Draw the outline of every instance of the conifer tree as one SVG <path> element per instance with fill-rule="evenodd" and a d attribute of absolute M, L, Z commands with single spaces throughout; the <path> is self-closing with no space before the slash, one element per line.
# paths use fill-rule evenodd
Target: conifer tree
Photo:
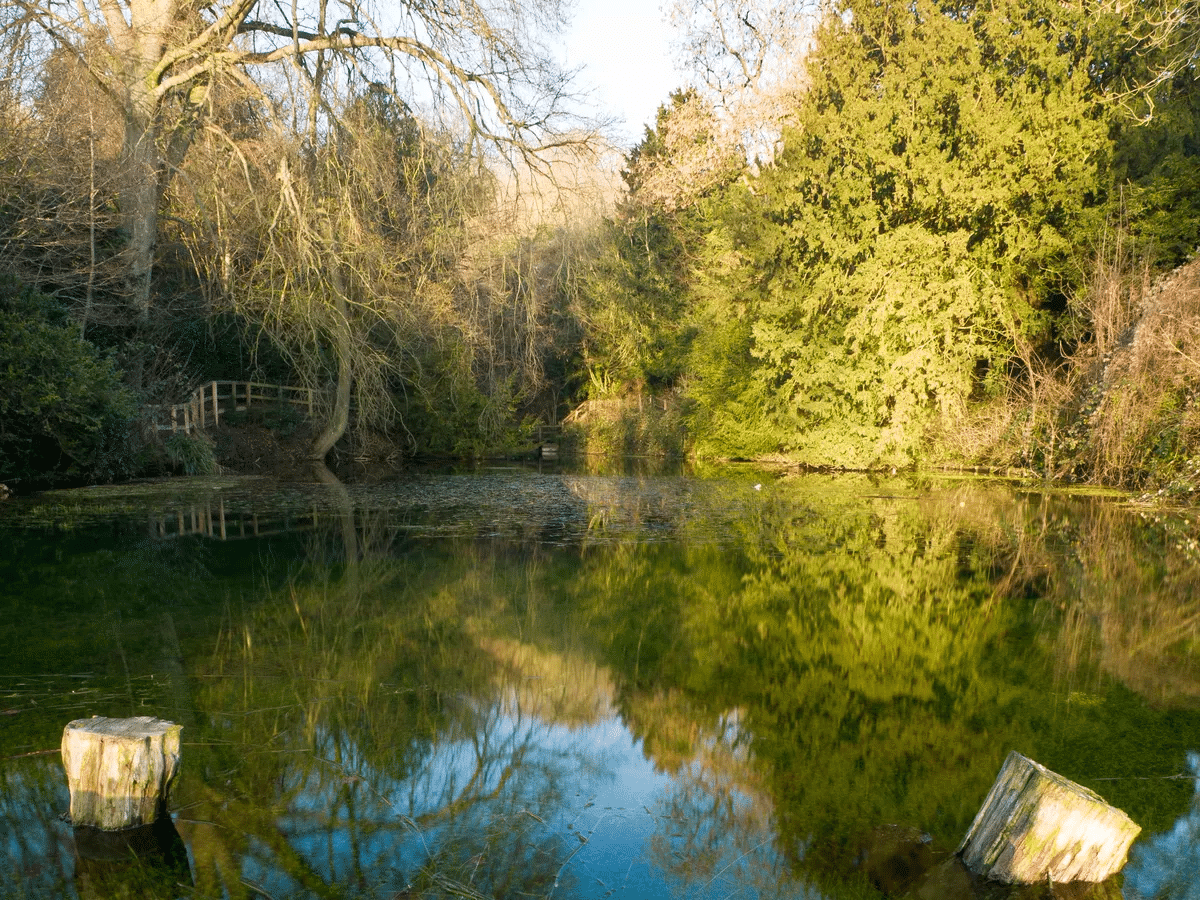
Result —
<path fill-rule="evenodd" d="M 1096 73 L 1103 66 L 1103 22 L 1098 11 L 1030 0 L 1006 0 L 985 6 L 946 6 L 919 0 L 913 3 L 850 3 L 825 19 L 809 62 L 810 89 L 802 100 L 780 156 L 743 196 L 738 252 L 745 258 L 731 282 L 731 292 L 752 298 L 753 374 L 771 404 L 767 414 L 793 449 L 815 463 L 905 462 L 916 451 L 923 423 L 934 413 L 954 417 L 988 377 L 1054 344 L 1056 322 L 1076 275 L 1073 252 L 1087 241 L 1106 196 L 1110 117 Z"/>

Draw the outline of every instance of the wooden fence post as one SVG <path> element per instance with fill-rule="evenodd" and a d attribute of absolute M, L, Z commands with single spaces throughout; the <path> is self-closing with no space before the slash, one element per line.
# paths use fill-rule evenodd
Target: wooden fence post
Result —
<path fill-rule="evenodd" d="M 180 762 L 180 725 L 149 717 L 122 719 L 95 717 L 71 721 L 64 730 L 61 749 L 70 791 L 70 822 L 75 827 L 87 826 L 109 831 L 150 825 L 165 811 L 169 788 L 178 771 Z"/>

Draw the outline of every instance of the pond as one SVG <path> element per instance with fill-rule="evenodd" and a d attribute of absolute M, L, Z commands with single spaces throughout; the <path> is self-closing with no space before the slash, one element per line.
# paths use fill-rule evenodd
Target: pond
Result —
<path fill-rule="evenodd" d="M 0 506 L 0 883 L 3 897 L 390 898 L 853 898 L 1014 894 L 913 879 L 948 862 L 1012 749 L 1099 793 L 1143 827 L 1123 873 L 1074 897 L 1185 898 L 1200 896 L 1197 783 L 1200 742 L 1200 525 L 1195 514 L 1136 508 L 1113 497 L 1076 496 L 979 480 L 776 474 L 731 466 L 694 474 L 618 475 L 505 467 L 407 474 L 368 486 L 223 478 L 62 492 Z M 135 863 L 84 849 L 62 817 L 70 801 L 57 747 L 67 722 L 90 716 L 156 716 L 183 724 L 183 769 L 172 790 L 170 834 Z M 1060 885 L 1017 890 L 1019 896 L 1067 896 Z"/>

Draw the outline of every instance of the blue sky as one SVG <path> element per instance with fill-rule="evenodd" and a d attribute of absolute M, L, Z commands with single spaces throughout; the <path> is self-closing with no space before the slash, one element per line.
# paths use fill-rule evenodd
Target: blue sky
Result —
<path fill-rule="evenodd" d="M 684 78 L 673 66 L 670 45 L 670 30 L 659 4 L 653 0 L 577 0 L 571 27 L 566 36 L 565 61 L 569 67 L 584 66 L 578 78 L 580 86 L 592 87 L 601 109 L 625 119 L 620 129 L 623 146 L 631 146 L 642 137 L 644 126 L 651 122 L 659 105 L 665 101 L 670 91 L 680 86 Z"/>

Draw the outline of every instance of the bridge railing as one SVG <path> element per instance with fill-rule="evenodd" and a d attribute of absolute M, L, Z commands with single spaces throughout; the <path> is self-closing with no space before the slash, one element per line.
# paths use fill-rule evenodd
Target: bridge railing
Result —
<path fill-rule="evenodd" d="M 269 384 L 249 381 L 212 381 L 195 389 L 188 401 L 173 405 L 155 405 L 146 407 L 153 429 L 158 432 L 189 433 L 219 426 L 221 417 L 234 412 L 247 410 L 252 406 L 288 404 L 312 416 L 319 398 L 311 388 Z"/>
<path fill-rule="evenodd" d="M 148 519 L 149 535 L 152 540 L 162 540 L 193 535 L 225 541 L 315 530 L 325 517 L 315 508 L 284 513 L 271 512 L 261 514 L 245 510 L 227 510 L 223 499 L 216 502 L 207 501 L 181 506 L 173 510 L 152 513 Z"/>

